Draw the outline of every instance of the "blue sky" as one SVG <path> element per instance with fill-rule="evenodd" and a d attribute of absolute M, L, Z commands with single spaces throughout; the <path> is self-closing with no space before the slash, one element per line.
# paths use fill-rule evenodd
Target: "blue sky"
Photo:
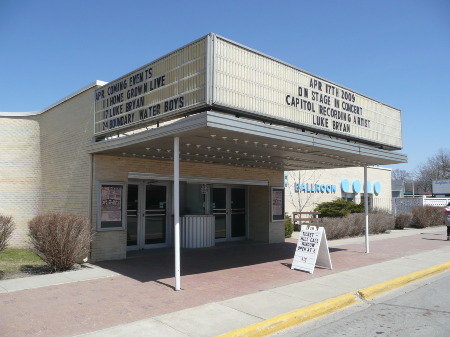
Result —
<path fill-rule="evenodd" d="M 262 52 L 338 84 L 402 110 L 403 124 L 403 152 L 409 156 L 409 163 L 392 167 L 411 171 L 441 148 L 450 148 L 450 4 L 449 0 L 311 1 L 278 0 L 274 1 L 233 0 L 221 1 L 125 1 L 103 0 L 51 1 L 0 0 L 0 112 L 20 112 L 40 110 L 96 80 L 111 81 L 169 52 L 212 32 Z"/>

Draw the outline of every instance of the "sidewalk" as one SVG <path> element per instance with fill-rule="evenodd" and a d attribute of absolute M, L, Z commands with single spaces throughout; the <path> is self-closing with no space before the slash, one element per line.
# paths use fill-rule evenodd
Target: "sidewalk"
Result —
<path fill-rule="evenodd" d="M 173 291 L 173 250 L 147 251 L 145 255 L 120 261 L 107 261 L 78 271 L 14 280 L 0 281 L 0 334 L 7 336 L 204 336 L 213 336 L 263 321 L 269 318 L 320 302 L 449 261 L 450 243 L 446 241 L 445 226 L 425 229 L 409 229 L 370 237 L 370 254 L 365 254 L 364 237 L 329 241 L 333 270 L 316 268 L 313 274 L 291 270 L 290 266 L 295 251 L 296 239 L 289 239 L 283 244 L 240 243 L 204 249 L 182 251 L 181 260 L 182 276 L 181 280 L 182 292 Z"/>

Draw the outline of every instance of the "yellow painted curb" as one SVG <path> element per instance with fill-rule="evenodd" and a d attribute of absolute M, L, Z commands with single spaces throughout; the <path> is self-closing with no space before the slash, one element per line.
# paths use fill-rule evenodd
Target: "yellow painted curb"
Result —
<path fill-rule="evenodd" d="M 301 323 L 341 309 L 357 302 L 357 300 L 354 294 L 348 293 L 316 304 L 274 317 L 261 322 L 220 335 L 222 337 L 234 337 L 243 336 L 247 337 L 254 336 L 265 336 L 287 328 Z"/>
<path fill-rule="evenodd" d="M 363 289 L 362 289 L 357 292 L 361 297 L 365 299 L 369 299 L 381 294 L 382 293 L 393 290 L 401 286 L 403 286 L 411 282 L 416 281 L 423 278 L 428 277 L 433 275 L 450 269 L 450 261 L 416 272 L 407 275 L 388 281 Z"/>
<path fill-rule="evenodd" d="M 265 320 L 218 336 L 219 337 L 247 337 L 266 336 L 276 332 L 299 324 L 339 310 L 343 308 L 359 302 L 358 298 L 352 293 L 348 293 L 322 302 Z M 382 293 L 392 290 L 409 283 L 450 269 L 450 261 L 444 263 L 416 272 L 385 282 L 358 291 L 357 294 L 364 299 L 372 298 Z"/>

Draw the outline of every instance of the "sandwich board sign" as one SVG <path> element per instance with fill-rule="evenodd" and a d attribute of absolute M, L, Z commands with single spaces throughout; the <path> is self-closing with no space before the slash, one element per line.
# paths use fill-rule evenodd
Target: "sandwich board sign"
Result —
<path fill-rule="evenodd" d="M 321 227 L 302 225 L 291 269 L 296 269 L 306 271 L 312 274 L 316 265 L 332 269 L 332 266 L 324 227 Z"/>

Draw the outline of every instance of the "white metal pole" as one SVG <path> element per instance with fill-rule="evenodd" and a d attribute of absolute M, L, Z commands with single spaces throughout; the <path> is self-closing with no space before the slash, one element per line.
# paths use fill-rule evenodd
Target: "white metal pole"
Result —
<path fill-rule="evenodd" d="M 364 166 L 364 197 L 365 217 L 365 239 L 366 253 L 369 253 L 369 229 L 368 210 L 368 189 L 367 170 L 367 166 Z"/>
<path fill-rule="evenodd" d="M 179 137 L 175 137 L 174 140 L 174 235 L 175 257 L 175 290 L 177 291 L 181 290 L 180 279 L 180 226 L 179 193 Z"/>

